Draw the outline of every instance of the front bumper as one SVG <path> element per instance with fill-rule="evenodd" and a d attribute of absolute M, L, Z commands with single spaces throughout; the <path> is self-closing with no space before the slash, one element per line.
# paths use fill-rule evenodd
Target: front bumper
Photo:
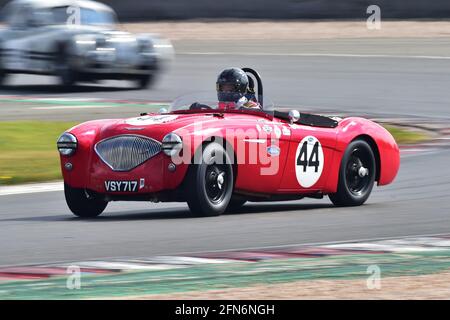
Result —
<path fill-rule="evenodd" d="M 115 200 L 146 201 L 179 201 L 183 196 L 178 190 L 181 185 L 187 171 L 187 165 L 178 165 L 175 172 L 171 172 L 167 169 L 172 160 L 161 152 L 136 168 L 126 172 L 122 172 L 114 171 L 100 159 L 96 153 L 92 152 L 89 160 L 81 154 L 82 150 L 77 150 L 77 153 L 71 157 L 67 157 L 61 156 L 61 168 L 64 180 L 67 184 L 74 188 L 84 189 L 88 192 L 104 198 L 109 201 Z M 136 181 L 140 184 L 137 192 L 107 192 L 105 183 L 108 181 Z M 72 164 L 70 171 L 66 169 L 67 162 Z"/>

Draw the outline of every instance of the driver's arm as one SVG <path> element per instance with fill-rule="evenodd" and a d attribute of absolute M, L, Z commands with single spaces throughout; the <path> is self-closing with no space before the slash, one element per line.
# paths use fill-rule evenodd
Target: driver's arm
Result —
<path fill-rule="evenodd" d="M 262 109 L 259 103 L 251 100 L 247 101 L 243 106 L 243 107 L 251 109 Z"/>

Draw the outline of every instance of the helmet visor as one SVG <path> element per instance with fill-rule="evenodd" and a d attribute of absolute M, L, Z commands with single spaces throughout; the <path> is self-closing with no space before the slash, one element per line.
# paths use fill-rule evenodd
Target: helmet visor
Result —
<path fill-rule="evenodd" d="M 237 92 L 239 91 L 239 89 L 237 85 L 230 83 L 219 83 L 221 84 L 217 84 L 217 91 L 220 92 L 228 93 Z"/>

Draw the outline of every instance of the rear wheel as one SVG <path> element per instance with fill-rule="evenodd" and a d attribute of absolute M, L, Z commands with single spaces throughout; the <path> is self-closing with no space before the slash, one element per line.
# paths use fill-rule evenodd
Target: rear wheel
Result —
<path fill-rule="evenodd" d="M 337 193 L 328 195 L 333 203 L 338 206 L 356 206 L 361 205 L 366 202 L 372 191 L 376 175 L 376 165 L 374 153 L 369 144 L 362 140 L 355 140 L 349 144 L 346 150 L 341 163 L 339 175 L 339 179 Z"/>
<path fill-rule="evenodd" d="M 76 216 L 84 218 L 90 218 L 98 216 L 104 211 L 108 203 L 100 199 L 88 198 L 84 189 L 79 189 L 73 188 L 66 184 L 65 183 L 64 188 L 66 201 L 69 208 Z"/>
<path fill-rule="evenodd" d="M 220 144 L 214 142 L 205 146 L 202 153 L 203 157 L 200 164 L 191 164 L 187 178 L 187 201 L 192 214 L 199 216 L 217 216 L 225 212 L 232 196 L 234 181 L 233 171 L 230 158 L 224 149 Z"/>

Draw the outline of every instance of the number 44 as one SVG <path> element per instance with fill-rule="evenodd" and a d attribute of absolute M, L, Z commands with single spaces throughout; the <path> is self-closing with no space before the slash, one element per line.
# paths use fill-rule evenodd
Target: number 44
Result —
<path fill-rule="evenodd" d="M 308 160 L 308 143 L 309 142 L 305 141 L 302 146 L 299 154 L 297 160 L 297 166 L 303 166 L 303 172 L 306 172 L 308 166 L 309 167 L 314 167 L 315 172 L 317 173 L 320 165 L 319 158 L 319 142 L 317 141 L 314 145 L 311 154 Z"/>

